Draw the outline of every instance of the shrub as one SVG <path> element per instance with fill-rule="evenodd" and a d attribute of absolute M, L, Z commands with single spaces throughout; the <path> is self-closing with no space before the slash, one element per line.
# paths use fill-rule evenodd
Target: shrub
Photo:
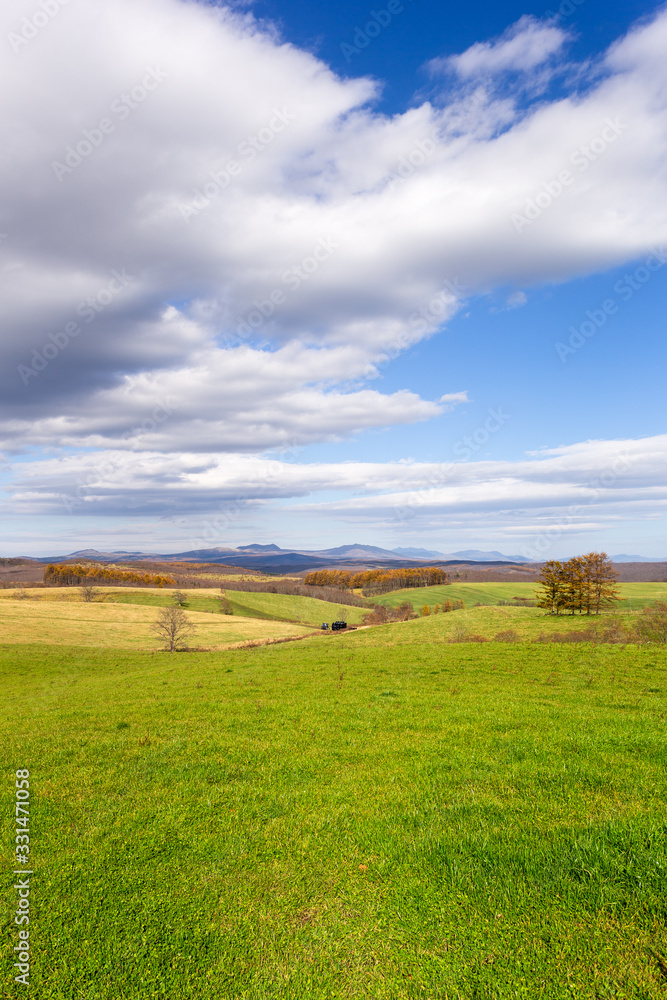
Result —
<path fill-rule="evenodd" d="M 635 627 L 635 635 L 639 642 L 667 644 L 667 602 L 657 602 L 644 608 L 638 617 Z"/>
<path fill-rule="evenodd" d="M 489 642 L 488 638 L 478 633 L 470 633 L 464 623 L 457 622 L 452 630 L 448 641 L 451 643 L 468 642 Z"/>
<path fill-rule="evenodd" d="M 587 628 L 582 630 L 575 630 L 561 633 L 555 632 L 550 634 L 540 633 L 535 641 L 545 643 L 570 643 L 591 642 L 593 643 L 601 641 L 600 636 L 596 630 L 592 628 Z"/>
<path fill-rule="evenodd" d="M 519 641 L 519 636 L 515 629 L 509 629 L 501 630 L 493 637 L 493 641 L 498 642 L 506 642 L 513 643 Z"/>
<path fill-rule="evenodd" d="M 233 615 L 233 607 L 230 600 L 226 596 L 223 592 L 219 598 L 220 606 L 220 613 L 227 615 Z"/>
<path fill-rule="evenodd" d="M 411 602 L 404 602 L 396 608 L 391 608 L 381 605 L 376 605 L 368 615 L 364 616 L 363 623 L 371 625 L 388 623 L 394 621 L 406 621 L 418 617 L 415 613 Z"/>

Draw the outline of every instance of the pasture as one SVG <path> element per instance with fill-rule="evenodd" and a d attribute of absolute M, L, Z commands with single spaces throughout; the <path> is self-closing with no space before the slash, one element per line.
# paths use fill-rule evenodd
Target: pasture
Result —
<path fill-rule="evenodd" d="M 662 647 L 448 643 L 438 629 L 465 617 L 500 612 L 532 620 L 533 609 L 480 608 L 279 646 L 177 654 L 62 644 L 0 646 L 3 759 L 2 848 L 11 871 L 13 774 L 18 767 L 31 769 L 34 948 L 31 992 L 42 1000 L 122 1000 L 221 997 L 248 1000 L 454 998 L 652 998 L 664 995 L 667 940 L 665 781 L 667 656 Z M 0 607 L 51 608 L 65 639 L 70 608 L 99 615 L 110 612 L 154 614 L 148 607 L 3 600 Z M 6 970 L 14 941 L 11 930 L 4 938 Z M 5 914 L 13 902 L 10 877 L 5 883 Z"/>
<path fill-rule="evenodd" d="M 156 617 L 156 608 L 146 604 L 82 602 L 77 593 L 77 600 L 44 599 L 42 595 L 55 595 L 52 590 L 39 591 L 40 599 L 21 599 L 3 598 L 0 602 L 0 634 L 3 643 L 30 643 L 123 649 L 160 649 L 160 641 L 150 630 Z M 194 611 L 187 616 L 197 628 L 190 640 L 190 645 L 220 650 L 237 643 L 294 637 L 306 634 L 313 630 L 303 625 Z M 158 602 L 164 605 L 174 603 L 169 599 Z M 157 591 L 161 598 L 169 595 Z"/>
<path fill-rule="evenodd" d="M 306 624 L 319 627 L 323 621 L 331 622 L 341 617 L 353 624 L 358 624 L 369 609 L 354 607 L 318 600 L 314 598 L 261 592 L 256 593 L 225 589 L 225 593 L 232 606 L 234 616 L 270 621 L 282 621 Z M 174 605 L 174 590 L 143 587 L 96 587 L 95 604 L 135 606 L 154 608 Z M 186 596 L 185 612 L 220 614 L 220 588 L 199 588 L 194 589 L 179 588 Z M 83 603 L 78 587 L 27 588 L 24 592 L 28 599 L 40 602 L 64 602 L 78 604 Z M 0 591 L 0 611 L 2 601 L 16 599 L 18 591 L 14 590 Z"/>
<path fill-rule="evenodd" d="M 467 609 L 477 604 L 497 604 L 501 602 L 514 603 L 513 599 L 517 597 L 533 601 L 537 587 L 533 582 L 499 583 L 467 583 L 454 580 L 450 585 L 400 590 L 376 598 L 377 602 L 395 607 L 406 600 L 410 601 L 417 611 L 424 603 L 432 607 L 447 600 L 463 600 Z M 634 612 L 656 601 L 667 601 L 667 582 L 619 583 L 620 600 L 615 609 L 623 612 L 630 611 L 630 601 Z"/>

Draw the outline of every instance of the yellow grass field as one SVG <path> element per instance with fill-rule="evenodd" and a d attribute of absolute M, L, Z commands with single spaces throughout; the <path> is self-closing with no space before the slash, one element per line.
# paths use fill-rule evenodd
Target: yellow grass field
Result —
<path fill-rule="evenodd" d="M 0 643 L 36 643 L 145 650 L 158 650 L 162 644 L 149 628 L 156 618 L 157 608 L 126 604 L 92 603 L 65 599 L 55 600 L 56 594 L 51 589 L 49 600 L 3 598 L 0 602 Z M 215 650 L 229 648 L 244 642 L 281 639 L 313 633 L 311 628 L 297 624 L 187 611 L 187 616 L 198 629 L 189 639 L 189 646 Z M 28 593 L 44 595 L 44 590 Z"/>

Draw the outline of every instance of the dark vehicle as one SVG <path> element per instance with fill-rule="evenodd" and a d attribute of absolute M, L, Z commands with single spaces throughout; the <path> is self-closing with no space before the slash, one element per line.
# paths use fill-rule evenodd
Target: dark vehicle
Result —
<path fill-rule="evenodd" d="M 321 630 L 329 630 L 329 626 L 328 623 L 322 623 L 321 628 Z"/>
<path fill-rule="evenodd" d="M 331 628 L 333 630 L 341 630 L 347 628 L 347 623 L 339 620 L 332 623 Z"/>

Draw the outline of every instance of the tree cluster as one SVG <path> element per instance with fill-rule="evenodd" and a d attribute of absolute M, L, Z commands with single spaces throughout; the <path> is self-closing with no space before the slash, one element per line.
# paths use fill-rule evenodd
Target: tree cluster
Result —
<path fill-rule="evenodd" d="M 597 614 L 603 609 L 611 607 L 619 600 L 616 580 L 618 575 L 606 553 L 591 552 L 564 562 L 553 560 L 547 561 L 542 568 L 539 589 L 536 593 L 538 607 L 548 610 L 551 614 L 558 615 L 562 613 Z"/>
<path fill-rule="evenodd" d="M 381 568 L 352 573 L 340 570 L 317 570 L 305 575 L 304 584 L 308 586 L 328 586 L 343 589 L 362 589 L 364 596 L 373 596 L 403 589 L 448 584 L 447 572 L 437 567 L 420 566 L 391 569 Z"/>
<path fill-rule="evenodd" d="M 284 579 L 273 577 L 270 583 L 263 581 L 239 581 L 232 578 L 223 580 L 220 587 L 221 591 L 260 593 L 277 593 L 292 596 L 302 596 L 355 607 L 367 607 L 366 602 L 358 595 L 333 587 L 307 587 L 288 578 Z"/>
<path fill-rule="evenodd" d="M 172 585 L 176 582 L 172 577 L 161 574 L 131 570 L 122 570 L 114 567 L 95 564 L 49 564 L 44 575 L 44 583 L 55 586 L 76 586 L 98 584 L 109 584 L 142 585 L 162 587 L 166 585 Z"/>
<path fill-rule="evenodd" d="M 376 605 L 368 615 L 364 616 L 363 623 L 371 625 L 382 624 L 395 621 L 407 621 L 418 617 L 415 612 L 413 606 L 410 602 L 404 602 L 395 608 L 392 608 L 381 605 Z"/>

